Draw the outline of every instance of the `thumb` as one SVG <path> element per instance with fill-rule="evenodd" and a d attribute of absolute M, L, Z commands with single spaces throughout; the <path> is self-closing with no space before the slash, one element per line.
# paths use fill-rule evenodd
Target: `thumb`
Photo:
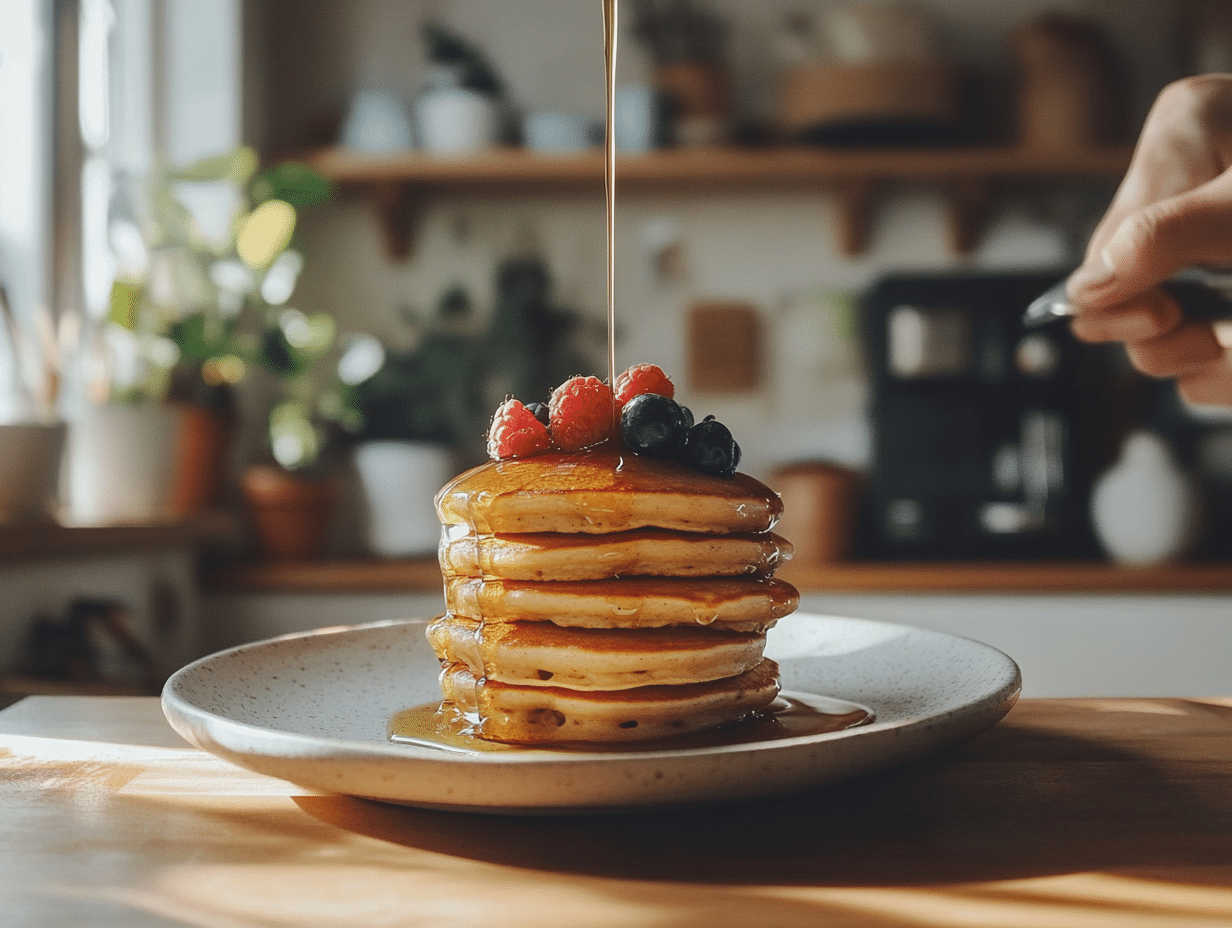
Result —
<path fill-rule="evenodd" d="M 1120 222 L 1101 250 L 1099 257 L 1113 276 L 1105 296 L 1122 295 L 1127 297 L 1142 291 L 1170 277 L 1184 267 L 1195 265 L 1229 265 L 1232 260 L 1232 172 L 1227 172 L 1188 192 L 1164 199 L 1127 214 Z"/>

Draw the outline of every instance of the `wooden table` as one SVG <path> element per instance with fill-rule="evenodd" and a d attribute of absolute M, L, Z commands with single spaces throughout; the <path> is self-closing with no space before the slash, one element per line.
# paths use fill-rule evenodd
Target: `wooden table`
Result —
<path fill-rule="evenodd" d="M 796 799 L 725 808 L 610 817 L 515 818 L 425 811 L 315 794 L 231 766 L 184 744 L 164 723 L 156 699 L 34 696 L 0 712 L 0 922 L 7 926 L 197 926 L 201 928 L 355 926 L 470 926 L 596 928 L 619 926 L 885 926 L 1206 926 L 1232 926 L 1232 700 L 1024 700 L 1001 724 L 963 747 L 910 767 Z"/>

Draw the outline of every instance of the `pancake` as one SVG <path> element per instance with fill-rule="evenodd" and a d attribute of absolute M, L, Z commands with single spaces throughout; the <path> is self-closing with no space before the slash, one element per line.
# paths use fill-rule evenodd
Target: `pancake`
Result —
<path fill-rule="evenodd" d="M 777 665 L 768 658 L 742 674 L 712 682 L 673 686 L 648 686 L 616 691 L 588 692 L 548 686 L 523 686 L 478 679 L 462 664 L 446 666 L 441 677 L 445 708 L 478 718 L 478 733 L 481 738 L 514 743 L 600 742 L 643 741 L 704 730 L 739 720 L 773 703 L 779 691 Z"/>
<path fill-rule="evenodd" d="M 685 626 L 633 630 L 563 628 L 548 622 L 489 624 L 448 614 L 433 621 L 428 628 L 428 639 L 442 660 L 450 664 L 465 664 L 474 676 L 503 683 L 585 690 L 620 690 L 651 685 L 676 685 L 698 683 L 739 675 L 761 661 L 765 644 L 765 635 Z"/>
<path fill-rule="evenodd" d="M 732 578 L 688 579 L 670 578 L 537 582 L 456 578 L 445 581 L 445 601 L 449 612 L 489 623 L 545 621 L 568 627 L 633 629 L 666 626 L 711 626 L 731 631 L 763 631 L 795 610 L 800 596 L 793 586 L 783 581 L 759 578 Z"/>
<path fill-rule="evenodd" d="M 699 472 L 678 462 L 636 454 L 613 442 L 575 453 L 551 451 L 493 461 L 459 475 L 440 490 L 434 502 L 442 527 L 439 560 L 445 580 L 446 614 L 431 622 L 427 635 L 442 664 L 443 713 L 462 712 L 480 738 L 515 743 L 644 741 L 700 731 L 736 720 L 769 705 L 778 694 L 777 665 L 764 658 L 765 630 L 797 608 L 799 592 L 771 575 L 793 553 L 791 544 L 771 531 L 783 510 L 779 495 L 749 475 L 721 476 Z"/>
<path fill-rule="evenodd" d="M 718 534 L 769 531 L 783 510 L 779 496 L 755 478 L 742 473 L 729 478 L 698 473 L 677 462 L 622 452 L 593 449 L 577 453 L 549 452 L 528 457 L 489 462 L 461 474 L 438 491 L 435 503 L 442 525 L 466 526 L 480 533 L 611 533 L 649 527 Z"/>
<path fill-rule="evenodd" d="M 478 534 L 453 527 L 443 532 L 438 556 L 445 576 L 567 581 L 636 576 L 666 576 L 687 577 L 759 575 L 769 576 L 792 555 L 792 544 L 771 532 L 715 534 L 649 529 L 634 530 L 608 534 L 512 533 Z"/>

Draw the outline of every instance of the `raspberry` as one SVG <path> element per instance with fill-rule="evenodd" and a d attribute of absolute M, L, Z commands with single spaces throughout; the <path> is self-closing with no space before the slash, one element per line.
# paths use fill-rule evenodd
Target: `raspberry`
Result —
<path fill-rule="evenodd" d="M 534 413 L 517 400 L 512 398 L 505 401 L 496 411 L 489 429 L 487 445 L 489 456 L 497 460 L 534 455 L 548 450 L 552 443 L 547 427 L 535 417 Z"/>
<path fill-rule="evenodd" d="M 615 397 L 618 408 L 637 395 L 649 393 L 661 395 L 670 398 L 674 398 L 674 386 L 663 370 L 654 364 L 643 363 L 631 367 L 617 377 L 615 384 Z"/>
<path fill-rule="evenodd" d="M 549 400 L 549 414 L 551 435 L 557 446 L 566 451 L 575 451 L 598 443 L 611 437 L 614 423 L 614 402 L 611 388 L 594 376 L 575 376 L 554 390 Z"/>

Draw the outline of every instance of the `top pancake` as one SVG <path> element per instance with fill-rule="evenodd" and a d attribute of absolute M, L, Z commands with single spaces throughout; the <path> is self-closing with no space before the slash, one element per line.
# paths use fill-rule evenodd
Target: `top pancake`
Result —
<path fill-rule="evenodd" d="M 467 471 L 443 486 L 434 501 L 442 524 L 467 526 L 480 533 L 525 533 L 529 532 L 606 533 L 651 527 L 687 531 L 719 533 L 769 531 L 783 510 L 779 495 L 745 473 L 726 478 L 700 473 L 675 462 L 619 451 L 595 449 L 574 453 L 551 452 L 524 458 L 490 462 Z"/>

